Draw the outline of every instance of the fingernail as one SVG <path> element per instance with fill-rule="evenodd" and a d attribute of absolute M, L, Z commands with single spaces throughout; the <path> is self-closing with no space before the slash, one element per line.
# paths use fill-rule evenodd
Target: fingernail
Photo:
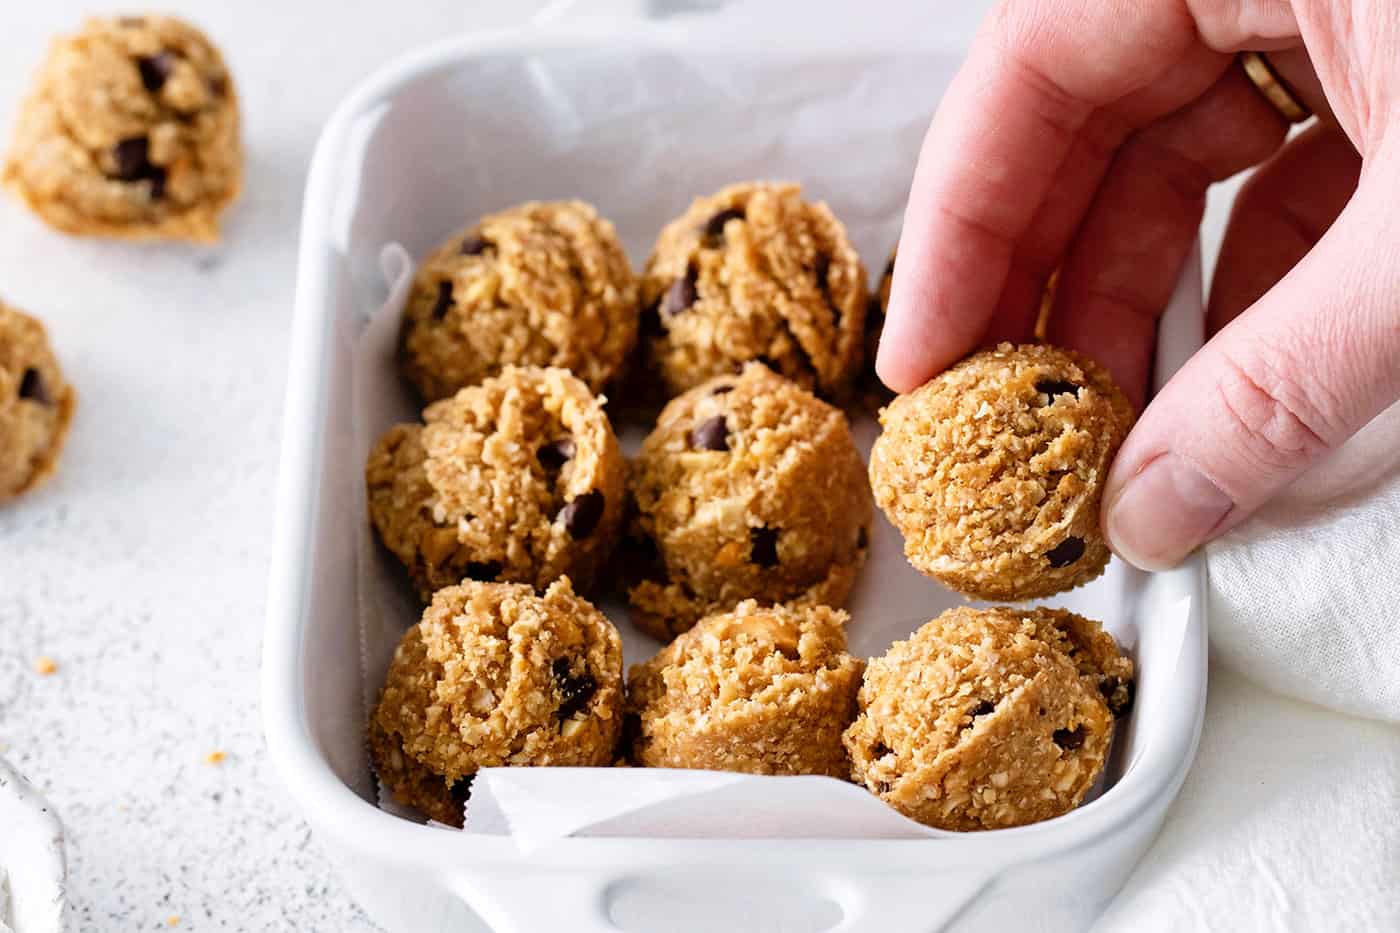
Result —
<path fill-rule="evenodd" d="M 1164 570 L 1175 566 L 1203 542 L 1233 508 L 1232 500 L 1194 467 L 1171 453 L 1156 458 L 1130 480 L 1109 507 L 1106 529 L 1110 545 L 1119 556 L 1144 570 Z"/>

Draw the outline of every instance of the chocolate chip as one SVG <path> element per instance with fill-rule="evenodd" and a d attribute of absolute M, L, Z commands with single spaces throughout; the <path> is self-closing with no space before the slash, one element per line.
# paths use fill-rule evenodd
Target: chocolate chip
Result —
<path fill-rule="evenodd" d="M 468 562 L 463 570 L 464 578 L 482 582 L 494 582 L 503 568 L 501 563 L 497 561 L 486 561 L 484 562 Z"/>
<path fill-rule="evenodd" d="M 726 225 L 730 219 L 743 219 L 745 215 L 744 209 L 734 208 L 729 208 L 721 211 L 712 216 L 703 227 L 703 236 L 708 240 L 722 242 Z"/>
<path fill-rule="evenodd" d="M 1082 539 L 1070 536 L 1044 555 L 1052 568 L 1062 568 L 1070 565 L 1082 557 L 1085 551 L 1085 543 Z"/>
<path fill-rule="evenodd" d="M 772 567 L 777 565 L 779 561 L 777 550 L 779 530 L 765 527 L 750 528 L 750 541 L 751 545 L 750 560 L 753 564 L 762 567 Z"/>
<path fill-rule="evenodd" d="M 1105 678 L 1099 685 L 1100 692 L 1104 697 L 1111 712 L 1116 718 L 1120 718 L 1130 712 L 1134 698 L 1134 683 L 1130 681 L 1123 681 L 1118 678 Z"/>
<path fill-rule="evenodd" d="M 126 182 L 147 181 L 151 183 L 151 196 L 153 200 L 159 200 L 164 197 L 167 174 L 165 169 L 150 162 L 149 157 L 149 140 L 145 137 L 134 137 L 120 141 L 113 147 L 112 154 L 115 167 L 115 179 Z"/>
<path fill-rule="evenodd" d="M 735 386 L 731 384 L 722 384 L 717 386 L 716 386 L 711 390 L 710 395 L 715 396 L 723 395 L 733 391 Z"/>
<path fill-rule="evenodd" d="M 717 415 L 699 424 L 689 434 L 689 444 L 693 450 L 725 451 L 729 449 L 728 437 L 729 433 L 724 415 Z"/>
<path fill-rule="evenodd" d="M 149 139 L 143 136 L 124 139 L 117 143 L 112 150 L 112 154 L 116 169 L 116 179 L 124 181 L 134 181 L 143 179 L 152 166 L 149 160 Z"/>
<path fill-rule="evenodd" d="M 547 472 L 556 472 L 562 469 L 563 465 L 573 458 L 576 452 L 576 445 L 573 437 L 565 435 L 541 446 L 537 452 L 537 459 Z"/>
<path fill-rule="evenodd" d="M 884 794 L 889 793 L 891 786 L 888 782 L 881 781 L 876 784 L 875 792 L 878 794 Z"/>
<path fill-rule="evenodd" d="M 52 404 L 52 399 L 48 392 L 47 387 L 42 375 L 37 368 L 30 367 L 25 370 L 21 378 L 19 389 L 19 399 L 32 401 L 45 406 Z"/>
<path fill-rule="evenodd" d="M 856 545 L 858 550 L 865 550 L 869 545 L 869 532 L 865 526 L 861 526 L 858 530 Z"/>
<path fill-rule="evenodd" d="M 641 719 L 640 714 L 633 712 L 627 712 L 623 717 L 620 730 L 619 744 L 625 755 L 641 738 Z"/>
<path fill-rule="evenodd" d="M 559 658 L 553 662 L 551 671 L 559 702 L 556 715 L 559 720 L 566 720 L 585 708 L 596 691 L 597 685 L 592 676 L 586 671 L 577 675 L 572 674 L 567 659 Z"/>
<path fill-rule="evenodd" d="M 1086 735 L 1084 727 L 1080 726 L 1072 730 L 1066 729 L 1055 730 L 1052 737 L 1054 741 L 1062 750 L 1074 750 L 1080 748 L 1084 743 Z"/>
<path fill-rule="evenodd" d="M 1056 396 L 1064 394 L 1072 394 L 1077 398 L 1081 387 L 1073 382 L 1061 380 L 1040 380 L 1035 385 L 1036 391 L 1049 397 L 1052 401 Z"/>
<path fill-rule="evenodd" d="M 207 79 L 207 85 L 212 95 L 216 97 L 222 97 L 227 93 L 228 85 L 227 77 L 221 76 L 214 76 Z"/>
<path fill-rule="evenodd" d="M 153 94 L 161 90 L 173 71 L 178 61 L 175 55 L 165 50 L 153 56 L 137 58 L 137 66 L 145 89 Z"/>
<path fill-rule="evenodd" d="M 471 794 L 471 790 L 475 775 L 473 774 L 464 777 L 453 783 L 449 792 L 452 799 L 458 806 L 465 806 L 469 799 Z"/>
<path fill-rule="evenodd" d="M 660 314 L 666 317 L 672 317 L 690 308 L 697 300 L 696 274 L 694 269 L 689 269 L 685 276 L 675 280 L 667 290 L 661 303 Z"/>
<path fill-rule="evenodd" d="M 447 281 L 443 281 L 438 283 L 438 295 L 431 312 L 432 319 L 442 319 L 453 303 L 453 284 Z"/>
<path fill-rule="evenodd" d="M 494 245 L 478 235 L 471 235 L 466 238 L 463 243 L 460 251 L 462 256 L 475 256 L 481 254 Z"/>
<path fill-rule="evenodd" d="M 872 757 L 876 759 L 882 758 L 891 753 L 892 750 L 882 741 L 878 741 L 872 746 L 871 753 Z"/>
<path fill-rule="evenodd" d="M 975 718 L 989 714 L 995 710 L 995 704 L 987 700 L 982 700 L 971 712 L 971 716 Z"/>
<path fill-rule="evenodd" d="M 595 529 L 604 512 L 605 502 L 603 494 L 596 490 L 591 490 L 576 497 L 565 505 L 558 515 L 563 522 L 565 529 L 574 539 L 586 539 Z"/>

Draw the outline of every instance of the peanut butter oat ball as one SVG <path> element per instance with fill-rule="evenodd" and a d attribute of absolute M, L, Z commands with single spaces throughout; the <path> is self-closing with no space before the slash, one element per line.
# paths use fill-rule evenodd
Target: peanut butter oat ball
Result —
<path fill-rule="evenodd" d="M 42 324 L 33 318 L 0 302 L 0 504 L 43 483 L 55 469 L 64 444 L 75 404 L 75 393 L 65 381 Z"/>
<path fill-rule="evenodd" d="M 405 307 L 401 340 L 401 365 L 407 379 L 427 402 L 440 399 L 496 375 L 507 365 L 553 366 L 570 370 L 597 393 L 620 373 L 637 340 L 639 287 L 613 226 L 588 204 L 578 201 L 526 203 L 486 217 L 441 245 L 420 265 Z"/>
<path fill-rule="evenodd" d="M 1101 367 L 1082 356 L 1046 345 L 1002 346 L 968 358 L 911 393 L 897 398 L 880 413 L 883 432 L 872 449 L 870 475 L 877 502 L 904 536 L 906 556 L 916 568 L 961 593 L 979 599 L 1021 600 L 1045 596 L 1083 584 L 1101 574 L 1111 554 L 1100 532 L 1100 499 L 1111 461 L 1133 421 L 1132 407 Z"/>
<path fill-rule="evenodd" d="M 864 466 L 843 413 L 758 364 L 749 364 L 742 373 L 709 380 L 668 403 L 632 468 L 632 488 L 636 510 L 623 563 L 636 577 L 628 589 L 634 623 L 664 641 L 689 628 L 704 615 L 729 610 L 748 597 L 765 604 L 793 602 L 839 606 L 849 594 L 867 552 L 873 509 Z"/>
<path fill-rule="evenodd" d="M 843 737 L 852 762 L 852 777 L 907 816 L 928 825 L 948 830 L 983 830 L 1023 825 L 1063 814 L 1078 805 L 1101 772 L 1114 732 L 1114 719 L 1101 692 L 1097 672 L 1081 673 L 1062 645 L 1071 638 L 1056 625 L 1056 617 L 1002 607 L 984 610 L 960 607 L 944 613 L 868 665 L 859 694 L 859 715 Z"/>
<path fill-rule="evenodd" d="M 866 304 L 865 271 L 841 224 L 824 203 L 803 201 L 798 185 L 756 182 L 730 186 L 711 196 L 697 199 L 682 216 L 662 230 L 642 280 L 644 350 L 650 369 L 668 395 L 676 395 L 712 377 L 736 372 L 747 362 L 758 361 L 826 399 L 845 399 L 860 373 Z"/>
<path fill-rule="evenodd" d="M 171 16 L 147 16 L 89 19 L 78 33 L 55 40 L 21 109 L 3 176 L 5 184 L 51 226 L 68 233 L 139 239 L 218 240 L 220 215 L 240 192 L 243 160 L 238 105 L 232 78 L 219 52 L 198 29 Z"/>
<path fill-rule="evenodd" d="M 371 452 L 365 472 L 371 521 L 386 547 L 402 561 L 426 603 L 435 590 L 467 579 L 529 583 L 541 589 L 567 574 L 585 591 L 609 555 L 617 538 L 625 503 L 625 462 L 601 402 L 581 381 L 562 369 L 507 368 L 500 375 L 425 408 L 421 424 L 400 424 L 383 434 Z"/>
<path fill-rule="evenodd" d="M 562 578 L 540 595 L 527 585 L 468 582 L 440 590 L 417 624 L 402 637 L 369 724 L 369 748 L 375 773 L 395 798 L 439 821 L 461 827 L 472 778 L 480 768 L 499 766 L 606 766 L 611 764 L 620 728 L 623 696 L 621 643 L 615 627 Z"/>
<path fill-rule="evenodd" d="M 763 608 L 750 599 L 730 612 L 706 617 L 647 662 L 630 668 L 628 683 L 628 713 L 637 717 L 637 734 L 632 750 L 634 761 L 644 766 L 707 769 L 764 774 L 820 774 L 847 779 L 850 767 L 840 736 L 855 716 L 855 701 L 863 663 L 846 652 L 845 613 L 822 606 Z"/>

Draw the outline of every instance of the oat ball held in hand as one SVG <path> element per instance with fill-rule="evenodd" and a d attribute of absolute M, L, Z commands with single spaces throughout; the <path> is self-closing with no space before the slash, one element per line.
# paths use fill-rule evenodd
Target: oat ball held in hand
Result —
<path fill-rule="evenodd" d="M 638 323 L 638 285 L 612 224 L 582 201 L 530 202 L 486 217 L 441 245 L 418 268 L 405 309 L 401 339 L 401 361 L 405 376 L 425 400 L 434 401 L 497 374 L 507 365 L 555 366 L 571 370 L 596 393 L 618 376 L 636 343 Z"/>
<path fill-rule="evenodd" d="M 1064 635 L 1051 618 L 1007 608 L 980 610 L 962 606 L 945 613 L 869 663 L 859 693 L 859 715 L 843 737 L 852 762 L 852 778 L 912 819 L 945 830 L 982 830 L 1017 826 L 1061 815 L 1078 805 L 1099 775 L 1112 740 L 1115 725 L 1096 672 L 1082 672 L 1063 649 Z"/>
<path fill-rule="evenodd" d="M 683 215 L 662 229 L 642 282 L 644 354 L 667 395 L 675 395 L 715 376 L 736 372 L 745 362 L 758 361 L 826 399 L 845 399 L 860 372 L 867 296 L 865 271 L 842 226 L 824 203 L 803 201 L 797 184 L 749 183 L 730 186 L 709 197 L 697 199 Z"/>
<path fill-rule="evenodd" d="M 1102 572 L 1111 555 L 1100 531 L 1100 499 L 1111 461 L 1133 421 L 1132 407 L 1102 368 L 1082 356 L 1044 345 L 1002 346 L 966 359 L 915 391 L 899 397 L 880 413 L 883 431 L 872 449 L 870 475 L 877 502 L 904 537 L 906 556 L 916 568 L 965 595 L 981 599 L 1021 600 L 1054 594 L 1092 580 Z"/>
<path fill-rule="evenodd" d="M 621 642 L 613 625 L 562 578 L 538 596 L 529 585 L 468 583 L 439 590 L 420 621 L 402 637 L 369 724 L 369 745 L 374 771 L 396 799 L 444 823 L 460 826 L 472 779 L 479 768 L 499 766 L 606 766 L 611 764 L 620 729 L 623 699 Z"/>
<path fill-rule="evenodd" d="M 758 364 L 749 364 L 740 375 L 711 379 L 668 403 L 633 466 L 631 479 L 636 510 L 621 557 L 636 577 L 628 589 L 634 623 L 660 639 L 670 639 L 710 613 L 729 610 L 748 597 L 765 604 L 797 602 L 839 606 L 849 594 L 867 552 L 873 508 L 864 466 L 843 413 Z"/>
<path fill-rule="evenodd" d="M 218 50 L 193 26 L 166 15 L 89 19 L 78 33 L 55 40 L 28 97 L 22 104 L 4 171 L 4 182 L 50 225 L 68 233 L 139 239 L 218 240 L 220 215 L 240 191 L 243 160 L 235 86 Z"/>
<path fill-rule="evenodd" d="M 75 405 L 75 393 L 66 382 L 50 347 L 44 327 L 37 320 L 0 302 L 0 503 L 36 487 L 54 471 L 61 453 Z"/>
<path fill-rule="evenodd" d="M 565 369 L 509 368 L 493 378 L 425 408 L 421 424 L 400 424 L 383 434 L 371 452 L 366 470 L 370 518 L 385 546 L 403 562 L 426 603 L 434 591 L 465 579 L 528 583 L 542 589 L 565 574 L 586 591 L 616 541 L 625 503 L 625 463 L 600 399 Z"/>
<path fill-rule="evenodd" d="M 636 717 L 633 761 L 644 766 L 722 770 L 762 774 L 819 774 L 847 779 L 850 765 L 840 737 L 853 718 L 863 662 L 846 653 L 845 613 L 825 606 L 763 608 L 748 600 L 731 612 L 706 617 L 647 662 L 630 668 L 628 683 L 628 715 Z"/>

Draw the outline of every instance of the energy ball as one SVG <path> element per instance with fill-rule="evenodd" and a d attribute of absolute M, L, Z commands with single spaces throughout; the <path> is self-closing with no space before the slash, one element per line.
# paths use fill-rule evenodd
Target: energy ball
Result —
<path fill-rule="evenodd" d="M 623 554 L 635 580 L 628 589 L 634 623 L 658 638 L 668 641 L 706 615 L 731 609 L 750 597 L 764 604 L 795 602 L 839 606 L 849 593 L 867 553 L 873 509 L 864 466 L 843 413 L 759 364 L 749 364 L 741 374 L 714 378 L 674 399 L 665 408 L 632 467 L 631 482 L 636 511 Z"/>
<path fill-rule="evenodd" d="M 1045 345 L 1002 346 L 974 355 L 909 394 L 898 397 L 880 413 L 883 431 L 872 449 L 870 475 L 877 502 L 904 537 L 906 555 L 914 567 L 967 596 L 987 600 L 1022 600 L 1050 595 L 1087 582 L 1101 574 L 1111 554 L 1100 532 L 1100 499 L 1109 466 L 1133 421 L 1132 407 L 1101 367 L 1080 355 Z"/>
<path fill-rule="evenodd" d="M 950 830 L 985 830 L 1023 825 L 1061 815 L 1078 805 L 1100 774 L 1114 734 L 1114 719 L 1094 676 L 1082 674 L 1063 649 L 1055 620 L 1009 608 L 980 610 L 962 606 L 945 612 L 868 664 L 858 698 L 860 713 L 843 738 L 852 762 L 852 777 L 905 815 L 927 825 Z"/>
<path fill-rule="evenodd" d="M 240 192 L 243 160 L 238 103 L 231 75 L 218 51 L 200 30 L 172 16 L 144 16 L 88 19 L 78 33 L 54 40 L 29 96 L 22 105 L 2 179 L 45 222 L 66 233 L 137 239 L 181 239 L 212 243 L 219 238 L 219 216 Z"/>
<path fill-rule="evenodd" d="M 750 599 L 731 612 L 706 617 L 647 662 L 631 667 L 628 680 L 628 714 L 637 716 L 632 760 L 643 766 L 706 769 L 765 774 L 820 774 L 847 779 L 851 767 L 840 737 L 853 718 L 863 663 L 846 652 L 845 613 L 823 606 L 763 608 Z"/>
<path fill-rule="evenodd" d="M 425 408 L 422 424 L 400 424 L 388 430 L 373 447 L 365 470 L 370 518 L 385 546 L 404 564 L 425 603 L 436 589 L 467 580 L 529 583 L 541 589 L 567 574 L 585 591 L 611 552 L 621 524 L 625 502 L 625 462 L 601 402 L 581 381 L 562 369 L 508 368 L 496 377 Z"/>
<path fill-rule="evenodd" d="M 638 323 L 638 285 L 612 224 L 583 201 L 528 202 L 486 217 L 441 245 L 419 266 L 405 307 L 401 340 L 401 364 L 404 375 L 426 401 L 435 401 L 496 375 L 507 365 L 553 366 L 570 370 L 597 393 L 618 375 L 636 344 Z"/>
<path fill-rule="evenodd" d="M 468 582 L 439 590 L 419 623 L 405 633 L 394 656 L 368 727 L 371 762 L 380 780 L 399 802 L 416 808 L 438 821 L 461 827 L 472 778 L 480 768 L 513 765 L 552 766 L 606 766 L 612 763 L 620 728 L 623 698 L 621 642 L 614 626 L 562 578 L 540 595 L 527 585 Z"/>
<path fill-rule="evenodd" d="M 842 226 L 824 203 L 803 201 L 798 185 L 756 182 L 730 186 L 713 195 L 697 199 L 683 215 L 663 229 L 645 271 L 642 286 L 644 352 L 651 371 L 671 397 L 713 377 L 736 372 L 747 362 L 757 361 L 826 399 L 843 400 L 860 374 L 866 305 L 866 273 Z"/>
<path fill-rule="evenodd" d="M 76 401 L 75 393 L 65 381 L 42 324 L 35 319 L 0 302 L 0 504 L 36 487 L 54 472 L 63 447 Z"/>

